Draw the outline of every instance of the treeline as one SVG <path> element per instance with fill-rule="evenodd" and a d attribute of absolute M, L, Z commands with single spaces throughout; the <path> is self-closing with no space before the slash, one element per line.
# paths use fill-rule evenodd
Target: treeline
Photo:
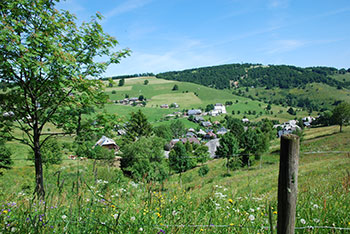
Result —
<path fill-rule="evenodd" d="M 110 79 L 110 78 L 114 80 L 118 79 L 122 79 L 125 78 L 123 79 L 131 78 L 140 77 L 155 76 L 155 74 L 153 73 L 138 73 L 140 74 L 126 75 L 122 75 L 118 76 L 106 77 L 100 79 L 102 80 L 106 80 Z"/>
<path fill-rule="evenodd" d="M 185 70 L 183 71 L 176 71 L 157 74 L 156 77 L 169 80 L 173 80 L 191 82 L 219 89 L 223 89 L 233 87 L 236 85 L 247 87 L 265 87 L 269 89 L 277 87 L 284 89 L 298 87 L 302 87 L 309 83 L 313 83 L 314 82 L 327 84 L 334 87 L 344 87 L 348 85 L 347 83 L 335 80 L 329 76 L 335 74 L 344 74 L 345 69 L 338 70 L 338 69 L 330 67 L 313 67 L 303 68 L 285 65 L 275 65 L 263 66 L 260 64 L 233 64 Z M 235 84 L 234 82 L 239 82 Z"/>
<path fill-rule="evenodd" d="M 258 64 L 230 64 L 228 65 L 223 65 L 219 66 L 207 67 L 192 69 L 181 71 L 177 71 L 161 73 L 156 75 L 155 77 L 169 80 L 173 80 L 191 82 L 219 89 L 223 89 L 231 87 L 230 82 L 232 80 L 238 80 L 242 77 L 246 75 L 246 71 L 253 66 L 258 66 Z"/>

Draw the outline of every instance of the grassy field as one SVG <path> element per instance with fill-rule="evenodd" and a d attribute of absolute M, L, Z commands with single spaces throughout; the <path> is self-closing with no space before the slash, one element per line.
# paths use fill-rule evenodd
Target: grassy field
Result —
<path fill-rule="evenodd" d="M 279 155 L 272 150 L 264 155 L 261 166 L 257 163 L 249 168 L 245 168 L 225 174 L 224 160 L 218 159 L 207 162 L 210 172 L 201 178 L 198 174 L 199 167 L 182 174 L 181 181 L 178 175 L 174 175 L 164 183 L 163 190 L 158 183 L 135 183 L 123 176 L 120 170 L 101 163 L 94 165 L 92 161 L 82 161 L 64 160 L 62 165 L 45 168 L 44 173 L 47 196 L 45 201 L 32 200 L 34 168 L 30 164 L 24 165 L 17 160 L 13 169 L 5 173 L 0 182 L 1 213 L 0 218 L 0 232 L 29 233 L 173 233 L 269 233 L 268 206 L 272 205 L 272 215 L 273 225 L 276 225 L 277 211 L 277 188 Z M 344 133 L 337 133 L 338 127 L 331 127 L 307 130 L 301 149 L 298 181 L 299 187 L 296 220 L 296 226 L 306 229 L 298 229 L 296 233 L 346 233 L 344 231 L 325 229 L 311 229 L 307 226 L 324 226 L 350 228 L 350 176 L 347 172 L 350 168 L 350 159 L 348 153 L 321 153 L 307 154 L 316 151 L 350 151 L 348 140 L 350 136 L 350 127 L 344 128 Z"/>
<path fill-rule="evenodd" d="M 307 98 L 311 100 L 315 103 L 323 107 L 326 107 L 330 109 L 334 108 L 333 104 L 336 100 L 340 100 L 350 102 L 350 90 L 345 88 L 341 89 L 337 89 L 336 87 L 332 87 L 328 85 L 319 83 L 306 84 L 305 88 L 294 88 L 289 90 L 277 88 L 266 90 L 268 89 L 262 88 L 250 88 L 247 93 L 244 88 L 240 88 L 245 94 L 247 96 L 251 95 L 254 99 L 263 99 L 271 101 L 283 99 L 289 94 L 295 95 L 299 98 Z"/>
<path fill-rule="evenodd" d="M 272 105 L 270 113 L 265 111 L 267 104 L 262 102 L 239 96 L 233 95 L 231 90 L 219 90 L 187 82 L 181 82 L 158 79 L 154 77 L 139 77 L 137 78 L 125 79 L 125 85 L 121 87 L 114 85 L 114 87 L 106 87 L 106 92 L 109 96 L 112 103 L 118 100 L 124 99 L 127 94 L 130 97 L 138 97 L 142 94 L 147 100 L 147 106 L 141 109 L 144 112 L 151 122 L 155 123 L 160 121 L 164 121 L 165 116 L 175 111 L 181 111 L 185 109 L 201 108 L 205 109 L 208 104 L 223 103 L 227 101 L 232 101 L 234 105 L 226 106 L 228 114 L 235 112 L 235 117 L 240 118 L 246 117 L 252 120 L 258 120 L 265 118 L 275 119 L 282 122 L 295 118 L 285 111 L 289 108 L 276 105 Z M 111 113 L 116 113 L 123 117 L 127 118 L 132 111 L 136 111 L 141 107 L 135 107 L 117 104 L 108 104 L 105 109 Z M 161 109 L 159 106 L 163 104 L 169 104 L 176 103 L 181 106 L 177 109 Z M 308 112 L 299 110 L 297 117 L 307 116 Z M 212 120 L 221 120 L 224 116 L 211 117 Z M 171 90 L 176 83 L 180 89 L 174 91 Z M 149 81 L 148 85 L 144 85 L 145 80 Z M 115 90 L 115 94 L 111 93 Z M 109 84 L 105 82 L 106 86 Z M 248 114 L 250 110 L 251 114 Z"/>

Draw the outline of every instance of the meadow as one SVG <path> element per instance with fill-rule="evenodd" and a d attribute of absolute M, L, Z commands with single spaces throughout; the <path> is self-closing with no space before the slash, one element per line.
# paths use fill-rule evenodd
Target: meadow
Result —
<path fill-rule="evenodd" d="M 24 166 L 20 161 L 20 153 L 16 154 L 14 168 L 3 175 L 0 184 L 1 211 L 0 220 L 0 232 L 27 233 L 271 233 L 269 218 L 272 217 L 272 226 L 276 226 L 277 210 L 277 187 L 279 154 L 274 148 L 262 157 L 262 161 L 250 167 L 226 173 L 223 159 L 216 159 L 208 162 L 209 172 L 204 176 L 199 176 L 198 171 L 200 166 L 182 174 L 181 179 L 175 174 L 162 184 L 154 183 L 134 182 L 124 176 L 121 171 L 104 162 L 64 160 L 61 165 L 46 167 L 44 173 L 46 193 L 46 199 L 41 201 L 34 199 L 32 193 L 34 186 L 34 169 L 30 162 Z M 350 134 L 350 127 L 346 127 L 344 133 L 338 133 L 335 125 L 324 129 L 309 129 L 305 131 L 305 139 L 302 143 L 299 167 L 299 189 L 296 218 L 297 233 L 344 233 L 350 229 L 350 171 L 350 145 L 348 141 Z M 273 143 L 278 145 L 278 139 Z M 337 153 L 333 151 L 341 151 L 344 153 Z M 339 227 L 345 230 L 333 229 Z"/>
<path fill-rule="evenodd" d="M 277 105 L 271 105 L 271 109 L 268 113 L 266 110 L 267 104 L 263 102 L 244 97 L 239 96 L 232 94 L 232 90 L 219 90 L 192 83 L 165 80 L 152 77 L 139 77 L 135 78 L 125 79 L 125 86 L 118 87 L 118 80 L 115 80 L 114 87 L 108 87 L 108 81 L 104 81 L 106 88 L 106 93 L 110 98 L 110 103 L 106 105 L 105 110 L 110 113 L 116 113 L 122 117 L 127 119 L 130 113 L 138 111 L 140 108 L 146 115 L 151 123 L 155 123 L 161 121 L 166 121 L 165 116 L 176 111 L 182 111 L 188 109 L 204 108 L 210 104 L 220 103 L 224 104 L 228 101 L 232 101 L 234 105 L 226 106 L 227 112 L 231 114 L 233 110 L 236 118 L 241 118 L 245 117 L 251 120 L 260 120 L 264 118 L 274 119 L 283 122 L 295 117 L 301 117 L 308 116 L 308 111 L 299 110 L 297 116 L 292 116 L 287 113 L 288 107 L 284 107 Z M 135 107 L 128 105 L 115 104 L 114 102 L 118 100 L 124 99 L 127 94 L 130 97 L 138 97 L 142 94 L 147 100 L 146 107 Z M 179 104 L 179 108 L 175 109 L 162 109 L 159 105 L 175 103 Z M 211 120 L 222 120 L 223 116 L 211 117 Z M 175 84 L 178 85 L 178 90 L 172 91 Z M 148 85 L 144 85 L 145 80 L 149 81 Z M 251 113 L 255 112 L 255 114 L 248 114 L 249 110 Z"/>

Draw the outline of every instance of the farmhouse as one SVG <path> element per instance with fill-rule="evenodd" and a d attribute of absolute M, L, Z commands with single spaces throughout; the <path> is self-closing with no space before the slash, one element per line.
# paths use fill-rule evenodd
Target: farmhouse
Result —
<path fill-rule="evenodd" d="M 162 108 L 167 108 L 165 109 L 169 108 L 169 105 L 167 104 L 163 104 L 159 107 Z"/>
<path fill-rule="evenodd" d="M 115 151 L 119 150 L 120 147 L 116 144 L 114 140 L 109 138 L 105 136 L 102 136 L 96 143 L 94 147 L 99 146 L 109 149 L 114 149 Z"/>
<path fill-rule="evenodd" d="M 189 110 L 188 113 L 189 116 L 194 115 L 198 115 L 202 114 L 202 111 L 199 109 L 192 109 L 194 110 Z"/>

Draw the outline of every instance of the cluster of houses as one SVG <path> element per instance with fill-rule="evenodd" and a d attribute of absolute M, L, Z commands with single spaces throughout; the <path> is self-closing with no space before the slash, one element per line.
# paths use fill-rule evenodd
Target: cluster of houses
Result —
<path fill-rule="evenodd" d="M 173 108 L 179 108 L 179 105 L 177 103 L 173 103 L 169 105 L 168 104 L 164 104 L 160 105 L 160 108 L 166 108 L 164 109 Z"/>
<path fill-rule="evenodd" d="M 144 100 L 140 101 L 138 97 L 132 97 L 130 98 L 125 98 L 121 100 L 116 101 L 116 103 L 117 103 L 125 105 L 144 105 Z"/>
<path fill-rule="evenodd" d="M 301 130 L 301 127 L 299 125 L 299 121 L 297 120 L 290 120 L 284 123 L 272 126 L 278 130 L 277 134 L 279 138 L 280 137 L 283 135 L 288 134 L 290 134 L 295 131 L 300 130 Z M 315 118 L 310 116 L 309 116 L 302 118 L 302 119 L 304 127 L 310 127 L 312 122 L 316 119 Z"/>
<path fill-rule="evenodd" d="M 221 114 L 227 114 L 226 108 L 225 105 L 224 105 L 220 103 L 216 103 L 214 106 L 214 109 L 210 111 L 207 114 L 206 112 L 202 113 L 203 112 L 199 109 L 196 109 L 188 110 L 187 115 L 190 116 L 197 116 L 204 115 L 217 116 Z"/>

